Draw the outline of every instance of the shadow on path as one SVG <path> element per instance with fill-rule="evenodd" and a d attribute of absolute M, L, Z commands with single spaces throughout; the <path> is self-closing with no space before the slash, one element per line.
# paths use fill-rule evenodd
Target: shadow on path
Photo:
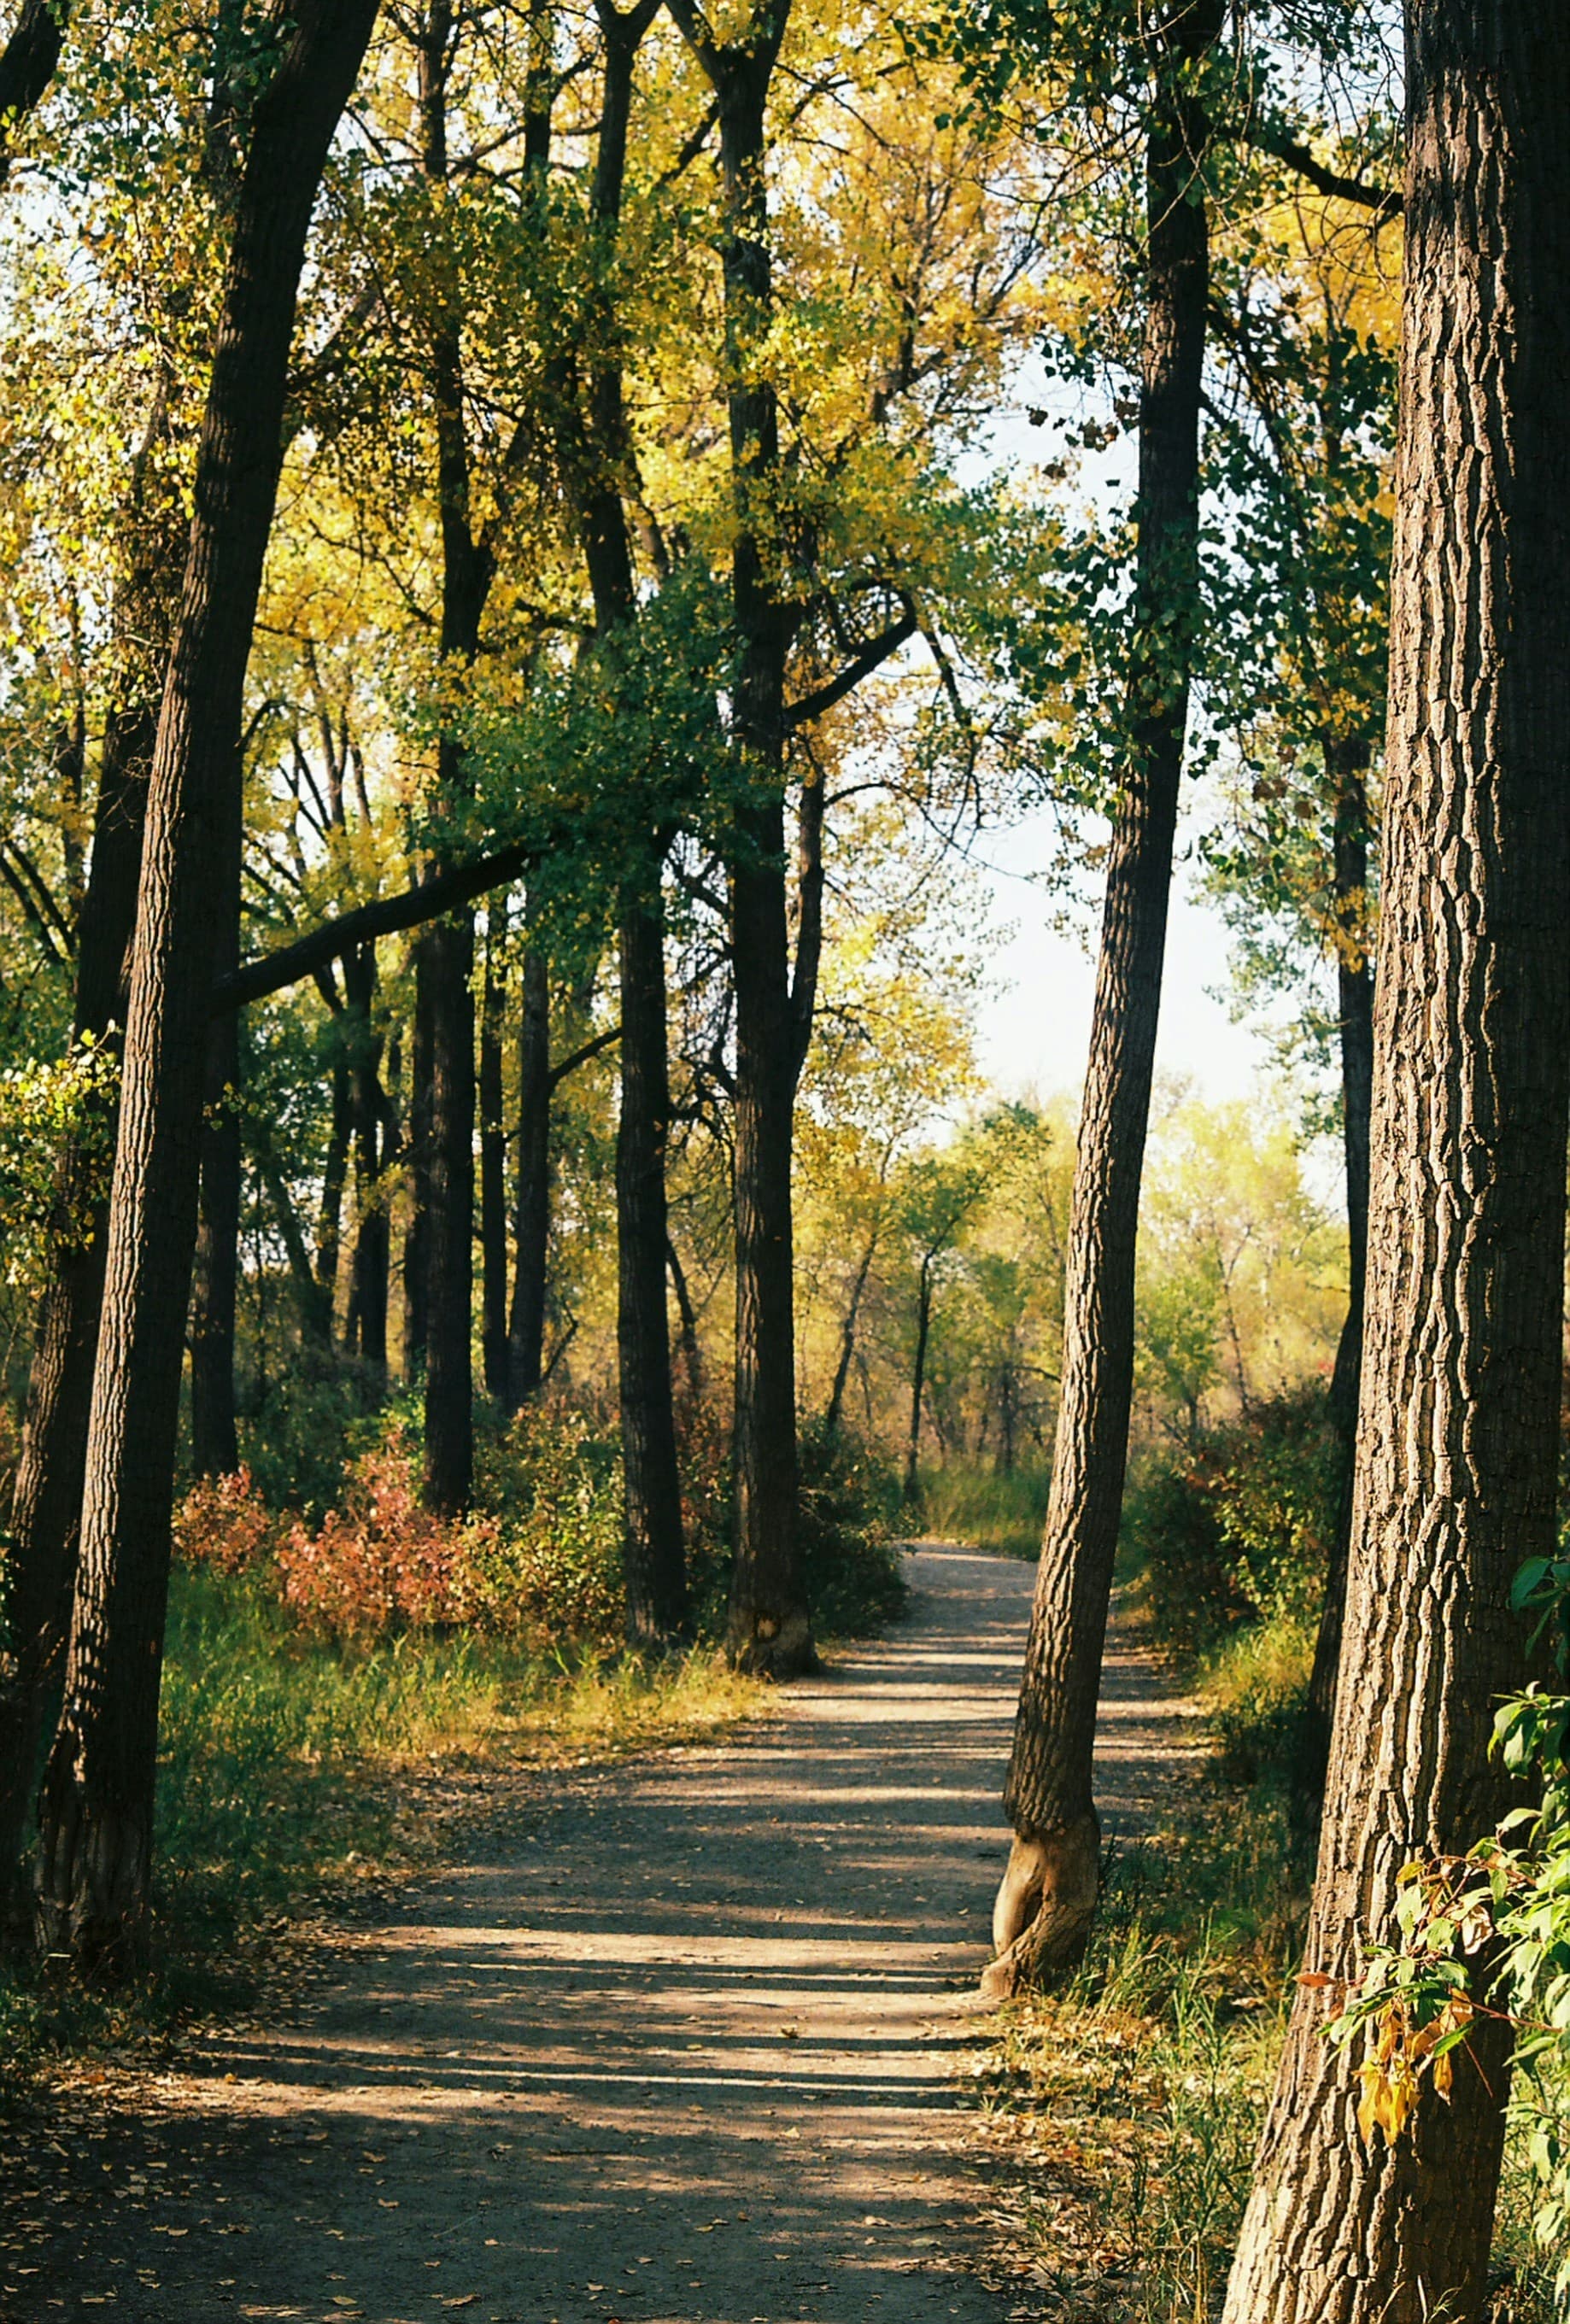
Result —
<path fill-rule="evenodd" d="M 781 1694 L 778 1715 L 724 1743 L 550 1780 L 529 1831 L 410 1892 L 392 1919 L 346 1941 L 334 1983 L 312 1990 L 285 2024 L 208 2046 L 190 2075 L 163 2085 L 122 2236 L 96 2236 L 69 2290 L 43 2277 L 23 2287 L 18 2318 L 101 2305 L 149 2324 L 225 2318 L 355 2318 L 403 2324 L 459 2311 L 499 2324 L 920 2324 L 1001 2319 L 1005 2306 L 965 2271 L 970 2203 L 954 2118 L 1005 1837 L 998 1806 L 1033 1570 L 951 1549 L 911 1553 L 912 1616 L 884 1641 L 843 1652 L 825 1676 Z M 1189 1752 L 1184 1705 L 1113 1632 L 1102 1716 L 1101 1791 L 1112 1831 L 1150 1829 Z"/>

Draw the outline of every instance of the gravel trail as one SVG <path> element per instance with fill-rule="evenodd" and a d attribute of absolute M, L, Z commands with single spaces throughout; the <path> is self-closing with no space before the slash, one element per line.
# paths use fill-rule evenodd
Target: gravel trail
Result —
<path fill-rule="evenodd" d="M 998 1799 L 1033 1573 L 1020 1563 L 928 1546 L 910 1554 L 913 1613 L 882 1641 L 838 1652 L 827 1674 L 781 1692 L 777 1713 L 721 1743 L 526 1784 L 522 1809 L 374 1926 L 347 1932 L 330 1973 L 259 2033 L 211 2042 L 181 2076 L 161 2078 L 134 2134 L 72 2158 L 75 2177 L 103 2169 L 121 2203 L 87 2207 L 78 2235 L 56 2234 L 27 2282 L 7 2264 L 5 2315 L 27 2319 L 103 2306 L 137 2324 L 200 2324 L 233 2317 L 428 2324 L 449 2312 L 506 2324 L 1000 2324 L 1009 2307 L 968 2269 L 977 2245 L 957 2093 L 983 2024 L 974 1996 L 1005 1840 Z M 1112 1831 L 1150 1830 L 1199 1746 L 1191 1714 L 1113 1626 L 1103 1711 L 1099 1785 Z"/>

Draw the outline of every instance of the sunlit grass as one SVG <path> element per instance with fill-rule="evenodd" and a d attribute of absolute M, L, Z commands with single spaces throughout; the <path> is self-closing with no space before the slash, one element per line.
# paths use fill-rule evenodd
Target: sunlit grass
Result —
<path fill-rule="evenodd" d="M 990 1469 L 965 1466 L 933 1468 L 922 1471 L 918 1521 L 928 1537 L 957 1541 L 965 1546 L 1033 1561 L 1039 1553 L 1050 1479 L 1047 1466 L 1019 1466 L 1005 1475 Z"/>
<path fill-rule="evenodd" d="M 113 2046 L 155 2034 L 186 2013 L 230 2002 L 249 1985 L 269 1944 L 289 1926 L 435 1858 L 484 1775 L 521 1763 L 583 1764 L 716 1735 L 762 1707 L 768 1689 L 729 1671 L 712 1646 L 666 1658 L 536 1654 L 492 1637 L 407 1632 L 362 1652 L 345 1652 L 305 1636 L 286 1618 L 264 1575 L 236 1578 L 180 1567 L 172 1581 L 162 1692 L 155 1848 L 156 1917 L 149 1975 L 123 1992 L 83 1996 L 42 1978 L 28 1962 L 0 1973 L 0 2043 L 13 2066 L 50 2051 Z"/>

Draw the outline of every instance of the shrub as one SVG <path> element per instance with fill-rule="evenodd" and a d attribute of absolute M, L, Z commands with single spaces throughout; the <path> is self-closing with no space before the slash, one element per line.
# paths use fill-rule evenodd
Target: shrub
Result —
<path fill-rule="evenodd" d="M 501 1441 L 484 1449 L 479 1489 L 491 1515 L 470 1527 L 460 1564 L 468 1617 L 489 1628 L 550 1643 L 565 1639 L 606 1649 L 620 1640 L 625 1618 L 622 1560 L 623 1506 L 619 1452 L 614 1436 L 595 1430 L 585 1414 L 561 1403 L 543 1403 L 521 1411 Z"/>
<path fill-rule="evenodd" d="M 1187 1651 L 1209 1649 L 1242 1624 L 1277 1620 L 1300 1631 L 1316 1618 L 1329 1561 L 1338 1502 L 1341 1456 L 1323 1390 L 1316 1388 L 1261 1404 L 1242 1419 L 1209 1433 L 1176 1458 L 1151 1462 L 1128 1498 L 1123 1538 L 1142 1569 L 1147 1600 L 1159 1635 Z"/>
<path fill-rule="evenodd" d="M 891 1467 L 843 1430 L 831 1435 L 818 1421 L 804 1427 L 800 1445 L 799 1550 L 805 1587 L 815 1626 L 821 1634 L 858 1635 L 898 1616 L 908 1594 L 893 1536 L 900 1505 L 900 1482 Z"/>
<path fill-rule="evenodd" d="M 282 1523 L 257 1489 L 249 1467 L 243 1463 L 237 1471 L 226 1476 L 198 1480 L 176 1509 L 173 1526 L 173 1554 L 185 1564 L 205 1566 L 223 1575 L 237 1575 L 261 1564 L 278 1545 Z"/>
<path fill-rule="evenodd" d="M 466 1609 L 461 1572 L 466 1528 L 438 1517 L 421 1506 L 417 1470 L 401 1424 L 395 1424 L 382 1444 L 349 1465 L 342 1508 L 329 1508 L 319 1532 L 296 1522 L 277 1556 L 282 1594 L 285 1605 L 307 1626 L 345 1643 L 365 1644 L 401 1627 L 448 1628 L 463 1619 Z"/>

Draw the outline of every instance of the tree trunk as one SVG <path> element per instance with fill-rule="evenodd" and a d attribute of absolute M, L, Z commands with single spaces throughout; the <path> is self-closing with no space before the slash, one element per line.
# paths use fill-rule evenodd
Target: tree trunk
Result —
<path fill-rule="evenodd" d="M 815 1657 L 799 1556 L 791 1185 L 793 1110 L 799 1060 L 790 971 L 784 828 L 784 672 L 794 615 L 771 586 L 769 557 L 750 520 L 757 500 L 767 501 L 780 458 L 777 397 L 761 349 L 773 316 L 767 186 L 766 99 L 790 13 L 790 0 L 762 0 L 743 34 L 719 48 L 689 0 L 673 0 L 671 12 L 715 88 L 725 219 L 722 244 L 731 455 L 739 519 L 732 556 L 732 601 L 738 645 L 731 733 L 752 797 L 735 814 L 729 868 L 735 1037 L 734 1160 L 736 1325 L 734 1452 L 735 1548 L 727 1629 L 728 1652 L 737 1666 L 783 1678 L 812 1666 Z"/>
<path fill-rule="evenodd" d="M 426 1307 L 425 1499 L 434 1509 L 456 1515 L 467 1508 L 474 1473 L 472 1357 L 475 1097 L 474 914 L 466 908 L 433 924 L 419 955 L 429 988 L 430 1103 L 425 1288 Z M 467 669 L 478 653 L 481 620 L 495 567 L 492 550 L 474 534 L 460 314 L 445 303 L 436 320 L 430 355 L 430 387 L 435 411 L 442 552 L 441 651 L 444 664 Z M 448 83 L 453 62 L 451 0 L 430 0 L 421 46 L 420 91 L 424 172 L 435 185 L 448 178 Z M 456 810 L 470 788 L 462 749 L 455 737 L 444 733 L 438 745 L 437 793 Z"/>
<path fill-rule="evenodd" d="M 232 1474 L 239 1466 L 236 1396 L 236 1348 L 239 1230 L 243 1165 L 240 1119 L 236 1101 L 239 1074 L 237 1015 L 227 1011 L 210 1021 L 206 1083 L 206 1109 L 201 1139 L 200 1188 L 190 1334 L 191 1447 L 193 1474 L 203 1479 Z M 238 934 L 237 914 L 225 908 L 224 952 L 227 954 L 229 929 Z M 218 973 L 235 964 L 226 958 Z"/>
<path fill-rule="evenodd" d="M 210 994 L 223 936 L 221 912 L 239 839 L 238 773 L 244 680 L 278 479 L 290 342 L 310 213 L 328 145 L 362 60 L 375 13 L 372 0 L 300 0 L 272 81 L 258 97 L 236 214 L 195 483 L 190 545 L 152 771 L 125 1051 L 123 1095 L 64 1702 L 45 1782 L 39 1903 L 42 1943 L 86 1969 L 123 1970 L 140 1952 L 145 1923 L 175 1440 L 195 1229 Z"/>
<path fill-rule="evenodd" d="M 7 1648 L 0 1663 L 0 1934 L 21 1920 L 20 1865 L 49 1693 L 60 1681 L 75 1566 L 107 1237 L 109 1189 L 89 1156 L 72 1145 L 60 1158 L 60 1228 L 50 1237 L 50 1275 L 41 1302 L 5 1551 Z M 171 428 L 168 394 L 161 386 L 134 467 L 115 575 L 112 648 L 119 704 L 106 714 L 100 754 L 90 867 L 78 922 L 73 1036 L 104 1039 L 125 1022 L 129 963 L 158 706 L 189 531 L 179 480 L 167 456 Z"/>
<path fill-rule="evenodd" d="M 108 1202 L 90 1157 L 74 1143 L 62 1154 L 59 1169 L 59 1226 L 50 1239 L 51 1276 L 42 1299 L 5 1552 L 6 1644 L 0 1664 L 0 1940 L 19 1918 L 21 1862 L 48 1695 L 60 1678 L 70 1605 L 104 1277 Z M 124 971 L 133 925 L 156 714 L 151 706 L 110 715 L 105 733 L 88 882 L 78 924 L 73 1035 L 101 1038 L 125 1014 Z"/>
<path fill-rule="evenodd" d="M 507 1404 L 513 1413 L 538 1393 L 542 1381 L 550 1214 L 550 1029 L 549 970 L 543 951 L 535 944 L 524 956 L 519 1055 L 518 1157 L 514 1218 L 514 1280 L 509 1333 Z"/>
<path fill-rule="evenodd" d="M 448 1515 L 466 1509 L 472 1487 L 473 1451 L 472 1358 L 475 1082 L 473 1001 L 470 986 L 474 951 L 472 914 L 461 913 L 434 923 L 423 949 L 432 985 L 431 1127 L 427 1256 L 427 1322 L 424 1496 L 429 1507 Z"/>
<path fill-rule="evenodd" d="M 504 1399 L 507 1369 L 507 1306 L 508 1276 L 503 1054 L 505 991 L 496 976 L 494 931 L 488 927 L 485 979 L 480 1020 L 478 1097 L 480 1130 L 483 1379 L 487 1394 L 500 1401 Z"/>
<path fill-rule="evenodd" d="M 1334 855 L 1344 1167 L 1349 1239 L 1349 1301 L 1332 1379 L 1329 1406 L 1343 1459 L 1337 1513 L 1310 1683 L 1306 1732 L 1294 1772 L 1296 1795 L 1307 1817 L 1317 1822 L 1328 1758 L 1342 1633 L 1353 1513 L 1353 1484 L 1365 1294 L 1369 1185 L 1369 1145 L 1373 1058 L 1373 978 L 1368 951 L 1368 813 L 1364 778 L 1370 754 L 1366 745 L 1353 740 L 1326 747 L 1326 758 L 1336 781 Z"/>
<path fill-rule="evenodd" d="M 686 1397 L 692 1412 L 696 1414 L 701 1407 L 704 1397 L 704 1370 L 696 1314 L 688 1281 L 674 1240 L 667 1232 L 666 1259 L 671 1286 L 677 1301 L 679 1342 L 686 1381 Z"/>
<path fill-rule="evenodd" d="M 414 948 L 414 1004 L 410 1048 L 409 1139 L 409 1218 L 405 1234 L 402 1266 L 404 1299 L 403 1372 L 406 1382 L 412 1383 L 424 1374 L 429 1341 L 429 1267 L 434 984 L 426 956 L 433 927 L 422 928 Z"/>
<path fill-rule="evenodd" d="M 903 1485 L 904 1500 L 913 1509 L 919 1500 L 919 1466 L 921 1416 L 931 1311 L 931 1256 L 924 1254 L 919 1270 L 917 1334 L 912 1375 L 910 1414 Z"/>
<path fill-rule="evenodd" d="M 878 1245 L 881 1226 L 875 1224 L 867 1240 L 853 1286 L 846 1314 L 842 1325 L 840 1348 L 825 1419 L 825 1432 L 831 1439 L 839 1433 L 844 1400 L 854 1351 L 859 1314 Z"/>
<path fill-rule="evenodd" d="M 1561 1368 L 1567 1098 L 1570 1094 L 1570 50 L 1555 14 L 1500 0 L 1413 0 L 1408 11 L 1407 232 L 1364 1340 L 1346 1632 L 1306 1966 L 1327 1983 L 1298 1990 L 1226 2302 L 1228 2324 L 1477 2324 L 1488 2310 L 1487 2264 L 1508 2091 L 1507 2027 L 1481 2018 L 1446 2104 L 1427 2081 L 1406 2132 L 1365 2144 L 1354 2124 L 1362 2043 L 1337 2049 L 1322 2037 L 1339 1980 L 1359 1975 L 1362 1941 L 1395 1941 L 1394 1884 L 1404 1864 L 1485 1838 L 1511 1800 L 1489 1746 L 1489 1705 L 1525 1677 L 1525 1634 L 1508 1600 L 1520 1562 L 1553 1553 Z"/>
<path fill-rule="evenodd" d="M 338 1024 L 331 1067 L 331 1110 L 328 1148 L 324 1164 L 313 1270 L 324 1296 L 329 1327 L 336 1309 L 343 1235 L 343 1209 L 353 1137 L 354 1111 L 349 1059 L 343 1047 L 344 1024 Z"/>
<path fill-rule="evenodd" d="M 1206 204 L 1195 185 L 1205 124 L 1174 74 L 1217 37 L 1220 8 L 1205 0 L 1170 25 L 1147 150 L 1148 303 L 1143 345 L 1137 514 L 1139 623 L 1127 694 L 1131 752 L 1126 788 L 1114 817 L 1075 1181 L 1067 1281 L 1061 1391 L 1051 1489 L 1003 1806 L 1016 1835 L 993 1914 L 994 1960 L 983 1988 L 995 1997 L 1060 1977 L 1080 1958 L 1098 1892 L 1100 1834 L 1091 1773 L 1103 1646 L 1122 1505 L 1132 1384 L 1137 1222 L 1158 1019 L 1197 592 L 1197 466 L 1208 268 Z"/>
<path fill-rule="evenodd" d="M 618 1342 L 625 1506 L 624 1563 L 628 1636 L 633 1644 L 662 1646 L 684 1631 L 688 1613 L 681 1503 L 675 1435 L 666 1277 L 668 1237 L 665 1166 L 670 1103 L 663 919 L 657 890 L 623 898 L 620 939 L 622 1078 L 616 1160 L 619 1268 Z"/>
<path fill-rule="evenodd" d="M 346 1332 L 346 1346 L 384 1378 L 388 1360 L 387 1334 L 391 1263 L 391 1226 L 384 1185 L 385 1171 L 397 1148 L 396 1122 L 383 1126 L 392 1109 L 380 1083 L 381 1039 L 371 1020 L 377 981 L 374 946 L 365 945 L 346 955 L 344 965 L 357 1215 Z"/>

